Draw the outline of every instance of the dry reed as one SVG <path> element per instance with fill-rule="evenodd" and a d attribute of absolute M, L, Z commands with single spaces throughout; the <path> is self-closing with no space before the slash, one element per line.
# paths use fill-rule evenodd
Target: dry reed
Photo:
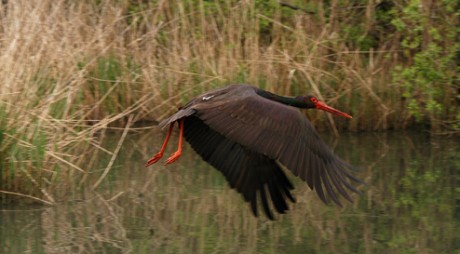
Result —
<path fill-rule="evenodd" d="M 388 85 L 391 68 L 397 63 L 396 49 L 390 41 L 368 51 L 355 51 L 337 35 L 350 17 L 335 4 L 328 9 L 322 4 L 317 5 L 317 15 L 292 10 L 287 14 L 283 7 L 275 6 L 269 14 L 260 9 L 256 1 L 222 1 L 209 6 L 207 1 L 113 1 L 83 1 L 19 0 L 1 2 L 0 7 L 0 98 L 1 130 L 0 158 L 2 165 L 0 190 L 38 195 L 49 203 L 53 201 L 51 195 L 40 195 L 37 190 L 45 191 L 64 179 L 73 179 L 84 182 L 88 174 L 94 174 L 93 159 L 88 160 L 87 156 L 96 152 L 110 155 L 118 153 L 100 145 L 110 127 L 125 126 L 128 116 L 133 122 L 162 119 L 191 97 L 206 90 L 233 82 L 249 83 L 286 95 L 313 93 L 332 105 L 342 109 L 355 117 L 353 121 L 325 120 L 323 114 L 311 118 L 320 129 L 380 130 L 406 127 L 412 120 L 398 94 L 397 87 Z M 366 28 L 373 25 L 372 13 L 373 1 L 368 1 L 366 8 Z"/>

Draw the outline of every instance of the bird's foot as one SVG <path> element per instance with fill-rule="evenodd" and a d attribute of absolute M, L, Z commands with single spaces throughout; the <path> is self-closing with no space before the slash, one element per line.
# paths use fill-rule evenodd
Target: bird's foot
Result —
<path fill-rule="evenodd" d="M 163 154 L 164 153 L 158 152 L 160 153 L 155 154 L 151 159 L 147 161 L 146 166 L 147 167 L 157 162 L 162 158 Z"/>
<path fill-rule="evenodd" d="M 177 151 L 173 154 L 166 160 L 165 165 L 170 164 L 174 162 L 181 156 L 181 152 L 179 151 Z"/>

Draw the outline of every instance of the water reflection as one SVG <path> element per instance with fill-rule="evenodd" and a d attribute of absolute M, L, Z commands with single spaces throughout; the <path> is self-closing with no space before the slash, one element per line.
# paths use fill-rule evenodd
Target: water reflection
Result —
<path fill-rule="evenodd" d="M 274 222 L 252 216 L 249 208 L 235 191 L 229 189 L 224 177 L 205 163 L 187 146 L 183 157 L 178 162 L 167 167 L 159 165 L 146 169 L 144 163 L 160 144 L 164 134 L 151 132 L 133 135 L 126 141 L 116 164 L 99 189 L 95 191 L 85 187 L 61 186 L 60 195 L 62 202 L 53 207 L 3 207 L 0 213 L 0 253 L 195 253 L 450 253 L 460 248 L 460 195 L 459 182 L 460 156 L 458 139 L 431 138 L 425 133 L 397 133 L 345 134 L 338 140 L 332 139 L 328 142 L 342 158 L 362 168 L 358 176 L 369 184 L 363 189 L 363 195 L 355 198 L 356 202 L 343 208 L 323 205 L 313 192 L 309 191 L 306 185 L 289 174 L 295 185 L 297 201 L 288 214 L 281 216 Z M 101 171 L 96 170 L 87 178 L 88 186 L 100 176 Z M 100 168 L 104 168 L 110 158 L 100 157 Z M 170 152 L 176 147 L 172 142 Z M 118 141 L 116 136 L 113 143 Z"/>

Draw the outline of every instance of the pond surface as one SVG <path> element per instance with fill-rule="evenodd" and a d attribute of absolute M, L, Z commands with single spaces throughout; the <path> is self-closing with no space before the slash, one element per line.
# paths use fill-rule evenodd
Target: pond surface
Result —
<path fill-rule="evenodd" d="M 27 205 L 0 207 L 0 253 L 460 253 L 460 143 L 458 138 L 432 137 L 427 133 L 387 133 L 343 134 L 338 140 L 325 133 L 321 135 L 341 158 L 362 169 L 357 175 L 369 184 L 359 188 L 364 194 L 354 197 L 356 201 L 341 208 L 333 205 L 327 206 L 301 181 L 289 173 L 290 178 L 296 186 L 294 193 L 297 199 L 288 214 L 277 216 L 277 221 L 270 221 L 263 217 L 255 218 L 238 193 L 229 188 L 223 176 L 200 159 L 189 146 L 185 147 L 184 155 L 175 163 L 166 167 L 161 164 L 146 169 L 143 164 L 161 145 L 164 133 L 152 131 L 130 135 L 125 141 L 118 158 L 110 172 L 96 191 L 89 188 L 99 177 L 110 160 L 110 156 L 100 158 L 100 168 L 94 169 L 83 185 L 64 184 L 57 192 L 56 199 L 61 201 L 52 206 Z M 175 149 L 175 141 L 171 141 L 168 154 Z M 114 146 L 118 141 L 118 135 L 114 140 Z"/>

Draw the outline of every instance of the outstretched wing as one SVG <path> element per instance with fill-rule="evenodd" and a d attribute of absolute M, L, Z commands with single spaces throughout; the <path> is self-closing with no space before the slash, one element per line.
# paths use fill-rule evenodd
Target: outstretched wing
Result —
<path fill-rule="evenodd" d="M 246 89 L 242 95 L 229 98 L 223 103 L 217 103 L 213 105 L 198 104 L 194 106 L 196 116 L 204 122 L 209 128 L 225 137 L 226 142 L 235 143 L 246 150 L 256 154 L 262 154 L 273 160 L 277 160 L 306 182 L 311 189 L 315 190 L 323 202 L 327 203 L 331 199 L 340 206 L 339 194 L 349 201 L 353 201 L 347 191 L 357 192 L 351 182 L 363 183 L 348 172 L 352 167 L 334 154 L 321 139 L 308 120 L 295 108 L 258 96 L 254 89 Z M 256 155 L 250 155 L 253 160 Z M 234 100 L 229 103 L 229 99 Z"/>
<path fill-rule="evenodd" d="M 194 115 L 184 118 L 184 135 L 187 141 L 192 147 L 202 158 L 224 174 L 231 187 L 235 189 L 242 194 L 245 200 L 250 203 L 252 211 L 256 217 L 258 214 L 258 201 L 259 199 L 264 211 L 268 218 L 274 219 L 270 206 L 269 200 L 271 199 L 274 207 L 278 213 L 284 213 L 289 209 L 286 200 L 295 201 L 290 192 L 294 187 L 275 161 L 263 155 L 245 148 L 239 144 L 227 138 L 211 129 L 198 118 Z"/>

